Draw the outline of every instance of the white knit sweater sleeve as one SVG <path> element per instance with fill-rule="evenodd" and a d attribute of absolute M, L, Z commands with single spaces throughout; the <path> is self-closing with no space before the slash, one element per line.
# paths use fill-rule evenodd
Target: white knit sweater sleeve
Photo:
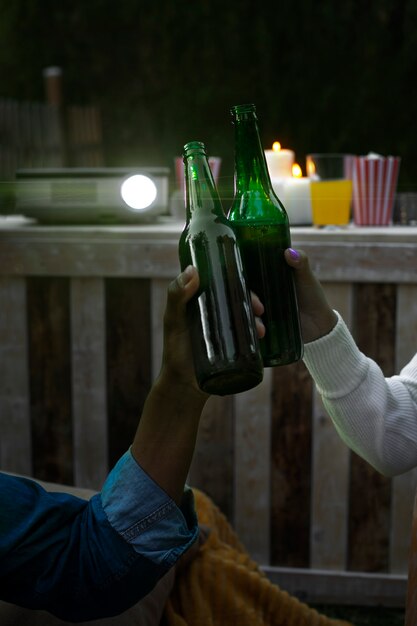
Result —
<path fill-rule="evenodd" d="M 315 382 L 326 409 L 331 417 L 338 432 L 347 445 L 383 474 L 393 476 L 409 470 L 417 465 L 417 353 L 399 374 L 390 378 L 385 378 L 379 366 L 359 350 L 341 316 L 338 313 L 338 322 L 329 334 L 305 345 L 304 361 Z"/>

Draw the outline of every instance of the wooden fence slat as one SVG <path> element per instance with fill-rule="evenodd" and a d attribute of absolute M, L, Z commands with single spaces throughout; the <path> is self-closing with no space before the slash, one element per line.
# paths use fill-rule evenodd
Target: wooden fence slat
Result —
<path fill-rule="evenodd" d="M 178 266 L 178 241 L 184 224 L 163 217 L 157 224 L 132 225 L 127 229 L 121 225 L 109 226 L 77 227 L 48 226 L 47 230 L 35 225 L 6 232 L 0 228 L 0 267 L 2 275 L 67 275 L 76 276 L 85 275 L 87 267 L 90 276 L 137 276 L 155 278 L 171 278 L 175 276 Z M 365 237 L 356 241 L 359 236 L 356 232 L 333 233 L 331 240 L 320 230 L 301 231 L 297 236 L 300 246 L 308 252 L 312 260 L 312 265 L 322 283 L 336 282 L 345 283 L 415 283 L 417 262 L 417 229 L 410 227 L 387 228 L 377 235 L 369 235 L 369 241 Z M 363 266 L 364 257 L 376 259 L 372 267 Z M 61 263 L 55 262 L 58 244 Z M 394 243 L 388 245 L 385 241 L 391 237 Z M 340 242 L 335 236 L 340 234 Z"/>
<path fill-rule="evenodd" d="M 44 165 L 51 167 L 62 167 L 65 163 L 65 145 L 59 107 L 47 104 L 41 104 L 40 109 L 42 117 L 42 129 L 44 140 Z"/>
<path fill-rule="evenodd" d="M 231 522 L 233 522 L 234 459 L 233 422 L 233 396 L 222 397 L 212 396 L 208 401 L 202 413 L 193 459 L 190 469 L 188 482 L 194 487 L 202 489 L 216 504 Z"/>
<path fill-rule="evenodd" d="M 407 571 L 407 566 L 414 499 L 417 486 L 417 468 L 394 478 L 392 482 L 391 513 L 390 562 L 390 572 L 395 573 L 402 573 Z M 417 349 L 417 285 L 398 285 L 397 290 L 396 336 L 396 358 L 395 371 L 399 372 L 404 365 L 411 359 Z"/>
<path fill-rule="evenodd" d="M 263 381 L 260 385 L 246 392 L 234 396 L 235 412 L 235 509 L 234 524 L 239 537 L 253 558 L 263 564 L 268 564 L 270 557 L 270 491 L 271 405 L 272 368 L 265 368 Z"/>
<path fill-rule="evenodd" d="M 72 106 L 67 109 L 68 140 L 69 145 L 71 162 L 76 163 L 80 166 L 97 166 L 102 165 L 101 134 L 101 123 L 99 114 L 97 108 L 93 106 Z"/>
<path fill-rule="evenodd" d="M 384 572 L 389 571 L 389 555 L 391 496 L 392 480 L 381 474 L 358 455 L 352 452 L 351 461 L 349 508 L 349 547 L 348 570 Z M 396 285 L 389 283 L 384 284 L 356 284 L 354 288 L 355 295 L 354 318 L 353 325 L 357 344 L 363 352 L 378 363 L 386 376 L 393 375 L 395 367 L 395 323 Z"/>
<path fill-rule="evenodd" d="M 72 434 L 73 434 L 71 384 L 71 335 L 70 331 L 69 278 L 27 278 L 28 344 L 30 376 L 30 405 L 32 434 L 33 475 L 37 478 L 72 485 L 74 453 Z"/>
<path fill-rule="evenodd" d="M 74 462 L 74 479 L 76 485 L 94 489 L 99 489 L 108 472 L 106 380 L 106 370 L 105 363 L 106 359 L 104 279 L 74 278 L 71 282 L 70 304 L 71 310 L 72 364 L 72 395 L 74 448 L 76 452 Z"/>
<path fill-rule="evenodd" d="M 16 113 L 16 103 L 8 99 L 4 103 L 4 112 L 3 139 L 4 149 L 6 153 L 6 160 L 4 174 L 5 177 L 13 177 L 15 171 L 17 167 L 17 151 L 13 144 L 13 140 L 18 141 L 18 129 Z"/>
<path fill-rule="evenodd" d="M 390 607 L 403 607 L 406 595 L 407 579 L 406 575 L 396 575 L 313 569 L 305 569 L 277 567 L 262 567 L 262 569 L 272 582 L 288 592 L 300 598 L 303 602 L 315 604 L 350 605 L 375 607 L 379 606 Z"/>
<path fill-rule="evenodd" d="M 0 281 L 0 422 L 1 426 L 0 447 L 0 462 L 2 470 L 30 475 L 32 471 L 31 434 L 29 398 L 26 310 L 26 293 L 25 280 L 21 278 L 10 278 L 2 277 Z"/>
<path fill-rule="evenodd" d="M 166 279 L 153 279 L 151 282 L 151 292 L 150 296 L 151 300 L 150 319 L 152 338 L 151 355 L 152 353 L 152 380 L 155 381 L 160 371 L 162 361 L 163 343 L 163 318 L 165 310 L 167 297 L 167 291 L 170 280 Z"/>
<path fill-rule="evenodd" d="M 311 483 L 312 381 L 304 363 L 300 362 L 272 369 L 271 422 L 271 564 L 281 566 L 308 567 L 310 551 L 310 515 Z"/>
<path fill-rule="evenodd" d="M 408 558 L 411 540 L 411 533 L 413 509 L 414 498 L 416 493 L 417 483 L 417 468 L 392 479 L 391 512 L 390 541 L 390 553 L 389 557 L 390 565 L 390 572 L 394 574 L 406 573 L 408 569 Z"/>
<path fill-rule="evenodd" d="M 76 166 L 83 167 L 98 167 L 103 165 L 101 117 L 98 108 L 92 105 L 68 107 L 67 111 L 61 107 L 46 103 L 18 101 L 0 98 L 0 134 L 2 139 L 0 147 L 0 177 L 7 179 L 14 179 L 16 170 L 20 168 Z M 65 113 L 68 121 L 67 128 L 63 122 Z M 68 161 L 68 147 L 70 152 Z"/>
<path fill-rule="evenodd" d="M 314 390 L 313 421 L 312 489 L 311 518 L 311 550 L 310 557 L 311 567 L 323 569 L 345 569 L 347 557 L 347 538 L 349 475 L 349 449 L 337 433 L 331 419 L 325 411 L 318 393 Z M 351 322 L 352 312 L 352 285 L 328 283 L 325 287 L 326 294 L 332 307 L 339 311 L 349 327 Z"/>
<path fill-rule="evenodd" d="M 397 373 L 401 368 L 405 366 L 415 353 L 417 349 L 417 285 L 406 284 L 397 286 L 397 306 L 396 317 L 397 323 L 396 334 L 396 362 L 395 367 Z"/>
<path fill-rule="evenodd" d="M 109 464 L 113 465 L 132 443 L 151 383 L 151 346 L 152 336 L 149 316 L 150 306 L 150 284 L 148 280 L 135 277 L 119 279 L 105 278 L 106 320 L 106 369 L 109 434 Z"/>
<path fill-rule="evenodd" d="M 33 160 L 34 166 L 43 167 L 47 165 L 45 151 L 45 144 L 42 129 L 41 106 L 39 103 L 32 103 L 31 109 L 33 120 L 32 131 L 33 135 Z"/>

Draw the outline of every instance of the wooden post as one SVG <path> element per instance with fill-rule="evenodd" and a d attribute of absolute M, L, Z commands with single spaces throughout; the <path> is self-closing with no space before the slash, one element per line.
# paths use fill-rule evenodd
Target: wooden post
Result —
<path fill-rule="evenodd" d="M 61 160 L 64 167 L 69 165 L 68 132 L 64 104 L 64 100 L 62 84 L 62 68 L 55 66 L 44 68 L 43 72 L 45 91 L 46 102 L 55 112 L 58 118 L 59 134 L 60 134 Z"/>
<path fill-rule="evenodd" d="M 44 80 L 46 101 L 48 104 L 59 107 L 62 107 L 63 103 L 62 78 L 62 70 L 58 67 L 54 66 L 52 67 L 48 67 L 43 70 L 43 74 Z"/>

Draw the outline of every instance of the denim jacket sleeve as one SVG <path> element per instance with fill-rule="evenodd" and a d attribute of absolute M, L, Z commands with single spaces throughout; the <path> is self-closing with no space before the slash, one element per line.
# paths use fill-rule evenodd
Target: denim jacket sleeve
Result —
<path fill-rule="evenodd" d="M 0 473 L 0 599 L 29 608 L 44 609 L 65 620 L 76 622 L 116 615 L 127 609 L 145 596 L 197 537 L 198 529 L 191 490 L 186 489 L 180 509 L 139 466 L 128 451 L 109 474 L 101 492 L 87 501 L 68 494 L 47 492 L 34 481 Z"/>

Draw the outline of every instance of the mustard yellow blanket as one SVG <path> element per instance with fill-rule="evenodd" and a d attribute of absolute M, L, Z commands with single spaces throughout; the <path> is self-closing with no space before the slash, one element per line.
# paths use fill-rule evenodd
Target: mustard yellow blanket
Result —
<path fill-rule="evenodd" d="M 251 559 L 239 541 L 226 518 L 210 499 L 198 490 L 194 490 L 199 523 L 210 528 L 211 532 L 194 560 L 177 576 L 175 584 L 165 608 L 162 624 L 166 626 L 353 626 L 347 622 L 331 619 L 319 613 L 270 582 Z"/>

